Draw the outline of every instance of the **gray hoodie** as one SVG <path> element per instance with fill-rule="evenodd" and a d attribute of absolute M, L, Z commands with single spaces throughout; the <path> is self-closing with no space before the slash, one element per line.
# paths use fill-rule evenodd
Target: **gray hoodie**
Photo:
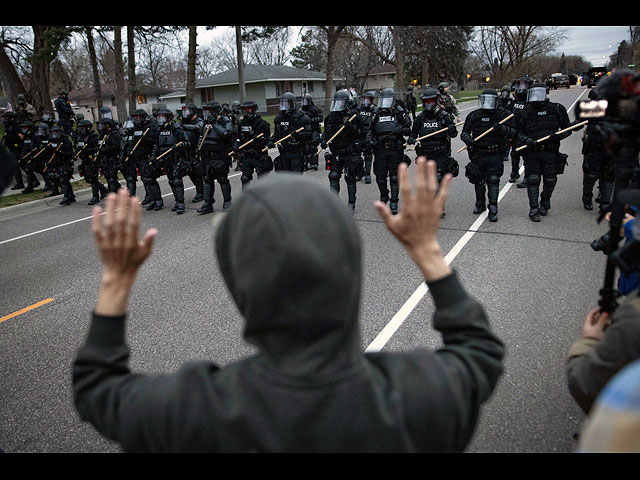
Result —
<path fill-rule="evenodd" d="M 89 421 L 104 435 L 120 443 L 125 451 L 284 452 L 462 452 L 474 433 L 481 404 L 489 398 L 502 372 L 503 345 L 491 332 L 482 306 L 464 291 L 455 273 L 429 285 L 436 307 L 433 326 L 442 333 L 444 346 L 436 351 L 421 349 L 403 353 L 383 352 L 363 354 L 358 322 L 361 282 L 361 245 L 356 224 L 348 211 L 324 184 L 297 175 L 279 174 L 254 183 L 241 196 L 221 222 L 215 235 L 215 248 L 221 271 L 231 294 L 245 320 L 244 338 L 258 347 L 258 353 L 221 368 L 211 362 L 190 362 L 171 375 L 153 376 L 133 375 L 127 368 L 129 351 L 125 344 L 123 319 L 93 316 L 87 341 L 79 350 L 73 369 L 75 403 L 82 419 Z"/>

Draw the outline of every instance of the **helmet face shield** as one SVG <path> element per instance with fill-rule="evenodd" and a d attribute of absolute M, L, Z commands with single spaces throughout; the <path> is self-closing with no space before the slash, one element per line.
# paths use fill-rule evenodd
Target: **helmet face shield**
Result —
<path fill-rule="evenodd" d="M 124 122 L 123 127 L 125 129 L 131 129 L 134 127 L 134 123 L 131 118 L 129 118 Z"/>
<path fill-rule="evenodd" d="M 546 87 L 531 87 L 527 92 L 527 102 L 541 102 L 546 100 L 547 94 Z"/>
<path fill-rule="evenodd" d="M 380 97 L 378 107 L 382 109 L 388 108 L 392 108 L 393 106 L 394 99 L 395 98 L 386 96 L 384 97 Z"/>
<path fill-rule="evenodd" d="M 293 111 L 295 107 L 294 105 L 294 101 L 292 99 L 284 97 L 280 99 L 279 106 L 279 110 L 282 111 Z"/>
<path fill-rule="evenodd" d="M 481 94 L 478 99 L 478 107 L 481 109 L 492 110 L 496 108 L 497 100 L 497 95 L 487 94 Z"/>
<path fill-rule="evenodd" d="M 343 111 L 347 109 L 347 100 L 344 98 L 340 98 L 336 99 L 333 99 L 331 104 L 330 111 Z"/>
<path fill-rule="evenodd" d="M 437 98 L 435 97 L 426 97 L 421 99 L 422 100 L 423 110 L 429 112 L 430 112 L 434 111 L 437 105 Z"/>

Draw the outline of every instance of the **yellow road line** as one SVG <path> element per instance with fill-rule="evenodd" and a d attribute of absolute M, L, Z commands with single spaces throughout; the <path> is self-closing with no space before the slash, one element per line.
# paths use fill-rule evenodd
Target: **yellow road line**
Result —
<path fill-rule="evenodd" d="M 0 324 L 4 321 L 34 309 L 37 308 L 54 300 L 53 298 L 49 298 L 44 300 L 43 300 L 32 305 L 24 308 L 8 315 L 1 317 L 0 318 Z"/>

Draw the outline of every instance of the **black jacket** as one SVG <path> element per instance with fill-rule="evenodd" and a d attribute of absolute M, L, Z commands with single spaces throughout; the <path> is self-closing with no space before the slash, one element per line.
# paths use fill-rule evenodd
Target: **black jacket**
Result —
<path fill-rule="evenodd" d="M 357 225 L 336 196 L 320 183 L 288 173 L 264 179 L 245 192 L 219 225 L 214 241 L 220 269 L 232 296 L 245 320 L 244 339 L 258 347 L 258 353 L 220 368 L 215 362 L 191 362 L 169 375 L 136 375 L 129 371 L 124 319 L 93 315 L 88 338 L 78 352 L 73 367 L 74 402 L 81 417 L 129 452 L 411 452 L 416 451 L 461 452 L 473 436 L 482 403 L 489 398 L 502 372 L 503 345 L 491 331 L 482 306 L 465 292 L 455 273 L 429 285 L 437 309 L 432 324 L 442 335 L 444 346 L 435 352 L 426 348 L 400 353 L 392 352 L 362 353 L 360 336 L 361 244 Z M 274 285 L 287 296 L 273 297 Z"/>

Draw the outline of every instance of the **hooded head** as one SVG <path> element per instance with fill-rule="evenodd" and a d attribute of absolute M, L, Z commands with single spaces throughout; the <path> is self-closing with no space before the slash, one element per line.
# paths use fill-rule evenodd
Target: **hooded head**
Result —
<path fill-rule="evenodd" d="M 268 360 L 289 373 L 300 374 L 343 368 L 361 355 L 358 322 L 361 281 L 361 245 L 357 228 L 351 215 L 335 195 L 319 182 L 295 174 L 280 174 L 251 184 L 218 225 L 215 238 L 215 249 L 222 274 L 229 290 L 245 320 L 244 337 L 259 348 Z"/>

